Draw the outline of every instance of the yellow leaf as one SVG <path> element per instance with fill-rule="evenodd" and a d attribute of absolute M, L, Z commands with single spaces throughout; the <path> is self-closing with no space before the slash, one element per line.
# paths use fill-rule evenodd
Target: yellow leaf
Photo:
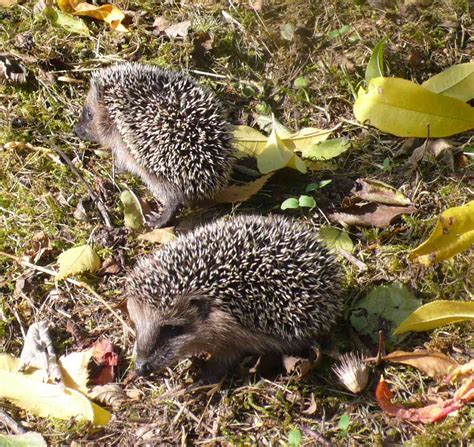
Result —
<path fill-rule="evenodd" d="M 232 185 L 228 187 L 222 191 L 215 197 L 215 201 L 219 203 L 230 203 L 243 202 L 247 200 L 257 193 L 264 185 L 273 174 L 274 173 L 270 173 L 261 177 L 254 181 L 247 183 L 239 185 Z"/>
<path fill-rule="evenodd" d="M 330 135 L 336 128 L 325 130 L 314 128 L 304 128 L 299 131 L 288 136 L 282 137 L 281 136 L 282 140 L 289 149 L 294 151 L 303 152 L 307 148 L 326 140 Z"/>
<path fill-rule="evenodd" d="M 257 130 L 251 127 L 241 125 L 243 126 L 235 126 L 233 132 L 234 144 L 237 149 L 240 153 L 240 159 L 244 156 L 256 157 L 263 151 L 269 138 Z"/>
<path fill-rule="evenodd" d="M 300 158 L 291 150 L 290 150 L 279 136 L 275 126 L 273 127 L 264 149 L 257 157 L 257 165 L 261 173 L 265 174 L 288 166 L 298 170 L 304 174 L 306 171 L 306 167 Z"/>
<path fill-rule="evenodd" d="M 89 373 L 88 366 L 93 354 L 94 348 L 90 348 L 86 350 L 71 353 L 66 356 L 61 356 L 58 362 L 60 366 L 64 384 L 66 387 L 74 389 L 83 393 L 87 393 L 88 389 L 87 385 L 89 377 Z"/>
<path fill-rule="evenodd" d="M 464 102 L 454 98 L 434 93 L 410 81 L 403 79 L 378 77 L 370 80 L 367 92 L 361 88 L 354 106 L 354 114 L 360 123 L 366 122 L 382 131 L 403 137 L 430 137 L 434 138 L 443 137 L 469 130 L 474 127 L 474 109 Z"/>
<path fill-rule="evenodd" d="M 59 265 L 59 271 L 56 277 L 57 280 L 80 273 L 87 272 L 95 272 L 100 268 L 101 264 L 100 259 L 91 246 L 87 245 L 83 245 L 69 249 L 59 255 L 57 261 Z"/>
<path fill-rule="evenodd" d="M 442 300 L 438 300 L 422 306 L 417 309 L 411 314 L 395 329 L 394 334 L 397 335 L 410 331 L 427 331 L 435 328 L 454 323 L 469 320 L 474 320 L 474 302 L 469 302 Z"/>
<path fill-rule="evenodd" d="M 111 415 L 108 411 L 91 402 L 86 396 L 75 390 L 68 388 L 62 387 L 56 384 L 42 383 L 30 379 L 28 375 L 0 370 L 0 398 L 6 399 L 17 406 L 31 412 L 35 415 L 42 417 L 53 417 L 61 419 L 79 418 L 87 420 L 96 425 L 102 426 L 107 424 L 110 419 Z"/>
<path fill-rule="evenodd" d="M 122 32 L 129 32 L 121 23 L 124 18 L 125 18 L 125 14 L 117 7 L 111 4 L 107 4 L 99 6 L 95 6 L 87 3 L 88 2 L 82 2 L 84 3 L 79 3 L 75 9 L 74 15 L 85 16 L 91 17 L 96 19 L 101 20 L 109 24 L 112 29 Z"/>
<path fill-rule="evenodd" d="M 124 224 L 126 228 L 137 230 L 141 228 L 144 224 L 144 220 L 142 208 L 140 203 L 137 197 L 132 192 L 128 190 L 124 190 L 120 195 L 120 199 L 123 205 L 124 209 Z"/>
<path fill-rule="evenodd" d="M 468 101 L 474 98 L 474 62 L 468 62 L 470 63 L 459 64 L 455 65 L 425 81 L 421 86 L 433 92 L 448 96 L 464 101 Z"/>
<path fill-rule="evenodd" d="M 47 447 L 47 443 L 41 434 L 36 432 L 28 432 L 15 435 L 10 435 L 0 434 L 0 446 L 11 447 Z"/>
<path fill-rule="evenodd" d="M 433 232 L 427 240 L 410 253 L 409 259 L 425 266 L 447 259 L 468 248 L 474 243 L 474 200 L 462 206 L 454 207 L 446 210 L 440 215 L 436 226 Z"/>

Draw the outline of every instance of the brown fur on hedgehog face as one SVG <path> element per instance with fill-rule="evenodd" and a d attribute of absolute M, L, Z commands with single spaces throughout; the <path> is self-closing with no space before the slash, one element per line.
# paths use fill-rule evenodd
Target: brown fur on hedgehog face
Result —
<path fill-rule="evenodd" d="M 208 367 L 204 374 L 209 381 L 219 378 L 245 353 L 256 353 L 273 351 L 278 352 L 282 350 L 282 343 L 267 335 L 253 333 L 239 325 L 229 314 L 213 306 L 211 301 L 201 296 L 188 296 L 179 297 L 167 310 L 160 310 L 151 306 L 140 300 L 133 298 L 129 298 L 127 304 L 129 314 L 135 326 L 137 334 L 136 345 L 136 366 L 139 373 L 146 374 L 171 366 L 184 358 L 204 352 L 211 353 L 211 359 L 208 363 Z"/>

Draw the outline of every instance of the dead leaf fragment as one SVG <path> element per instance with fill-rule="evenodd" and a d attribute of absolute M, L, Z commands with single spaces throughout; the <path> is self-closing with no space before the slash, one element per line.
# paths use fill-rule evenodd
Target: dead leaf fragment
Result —
<path fill-rule="evenodd" d="M 121 385 L 114 383 L 109 383 L 105 385 L 99 385 L 92 388 L 87 394 L 90 398 L 100 403 L 102 403 L 115 409 L 119 409 L 127 400 L 130 400 L 129 396 L 125 393 Z"/>
<path fill-rule="evenodd" d="M 161 228 L 157 229 L 138 236 L 137 239 L 141 241 L 145 241 L 153 243 L 164 244 L 172 240 L 176 239 L 174 232 L 174 227 L 167 227 L 165 228 Z"/>
<path fill-rule="evenodd" d="M 410 352 L 400 351 L 395 351 L 381 358 L 382 360 L 394 363 L 400 363 L 409 365 L 415 367 L 431 377 L 440 377 L 446 375 L 450 369 L 460 366 L 455 360 L 442 353 L 437 352 L 421 351 Z"/>
<path fill-rule="evenodd" d="M 156 17 L 153 23 L 153 33 L 156 35 L 161 33 L 165 31 L 170 26 L 170 22 L 165 18 L 162 16 L 158 16 L 160 17 Z"/>
<path fill-rule="evenodd" d="M 215 197 L 215 201 L 219 203 L 228 203 L 245 202 L 258 192 L 259 192 L 268 180 L 274 173 L 270 173 L 261 177 L 254 181 L 244 184 L 236 185 L 232 185 L 228 187 L 222 191 Z"/>
<path fill-rule="evenodd" d="M 189 31 L 189 29 L 191 26 L 191 21 L 184 21 L 170 26 L 164 30 L 165 34 L 170 38 L 183 37 L 183 38 L 187 36 Z"/>
<path fill-rule="evenodd" d="M 348 225 L 354 225 L 364 227 L 375 227 L 384 228 L 390 225 L 397 218 L 404 214 L 412 214 L 418 210 L 413 206 L 393 206 L 374 203 L 370 203 L 362 206 L 353 206 L 341 209 L 337 212 L 329 214 L 329 219 L 335 222 Z"/>
<path fill-rule="evenodd" d="M 355 186 L 351 191 L 353 195 L 367 201 L 391 205 L 398 205 L 403 206 L 412 204 L 411 203 L 410 199 L 393 187 L 378 180 L 364 179 L 359 179 L 355 181 Z"/>

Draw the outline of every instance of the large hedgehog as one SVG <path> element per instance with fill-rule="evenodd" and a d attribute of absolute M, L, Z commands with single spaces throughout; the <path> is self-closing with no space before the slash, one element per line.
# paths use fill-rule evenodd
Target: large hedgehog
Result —
<path fill-rule="evenodd" d="M 223 117 L 220 105 L 211 92 L 197 85 L 195 81 L 180 73 L 169 72 L 157 67 L 134 63 L 123 63 L 95 72 L 92 76 L 89 90 L 80 120 L 75 129 L 78 137 L 111 147 L 117 168 L 128 171 L 141 177 L 163 205 L 163 212 L 150 223 L 158 227 L 169 224 L 180 205 L 193 203 L 200 200 L 211 198 L 220 190 L 226 186 L 234 159 L 229 127 Z"/>
<path fill-rule="evenodd" d="M 229 220 L 223 219 L 201 227 L 169 243 L 152 255 L 139 260 L 128 281 L 127 292 L 129 314 L 136 328 L 137 336 L 137 370 L 143 374 L 162 369 L 186 357 L 202 352 L 208 352 L 212 356 L 202 371 L 209 382 L 218 379 L 246 353 L 296 353 L 314 344 L 318 337 L 329 330 L 341 312 L 341 268 L 318 240 L 312 228 L 303 223 L 282 217 L 240 216 Z"/>

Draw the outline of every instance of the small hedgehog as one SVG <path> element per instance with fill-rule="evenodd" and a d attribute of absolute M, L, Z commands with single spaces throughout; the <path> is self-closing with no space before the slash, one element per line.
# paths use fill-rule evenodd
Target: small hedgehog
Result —
<path fill-rule="evenodd" d="M 246 354 L 283 353 L 298 353 L 314 344 L 318 337 L 329 330 L 342 310 L 341 287 L 342 270 L 333 257 L 319 242 L 312 228 L 302 223 L 283 217 L 240 216 L 229 220 L 221 219 L 201 227 L 169 243 L 152 255 L 139 260 L 129 279 L 126 293 L 128 310 L 137 332 L 136 363 L 138 372 L 144 374 L 160 370 L 186 357 L 205 352 L 212 354 L 203 369 L 203 377 L 210 383 L 220 378 Z"/>
<path fill-rule="evenodd" d="M 76 134 L 81 138 L 112 148 L 117 169 L 139 175 L 164 206 L 161 215 L 153 217 L 149 224 L 158 227 L 166 226 L 172 221 L 180 205 L 194 203 L 200 200 L 212 198 L 217 192 L 226 186 L 234 160 L 229 127 L 224 118 L 220 105 L 211 92 L 199 86 L 196 82 L 182 74 L 166 71 L 160 68 L 136 63 L 122 63 L 97 71 L 91 78 L 90 87 L 80 119 L 75 129 Z"/>

